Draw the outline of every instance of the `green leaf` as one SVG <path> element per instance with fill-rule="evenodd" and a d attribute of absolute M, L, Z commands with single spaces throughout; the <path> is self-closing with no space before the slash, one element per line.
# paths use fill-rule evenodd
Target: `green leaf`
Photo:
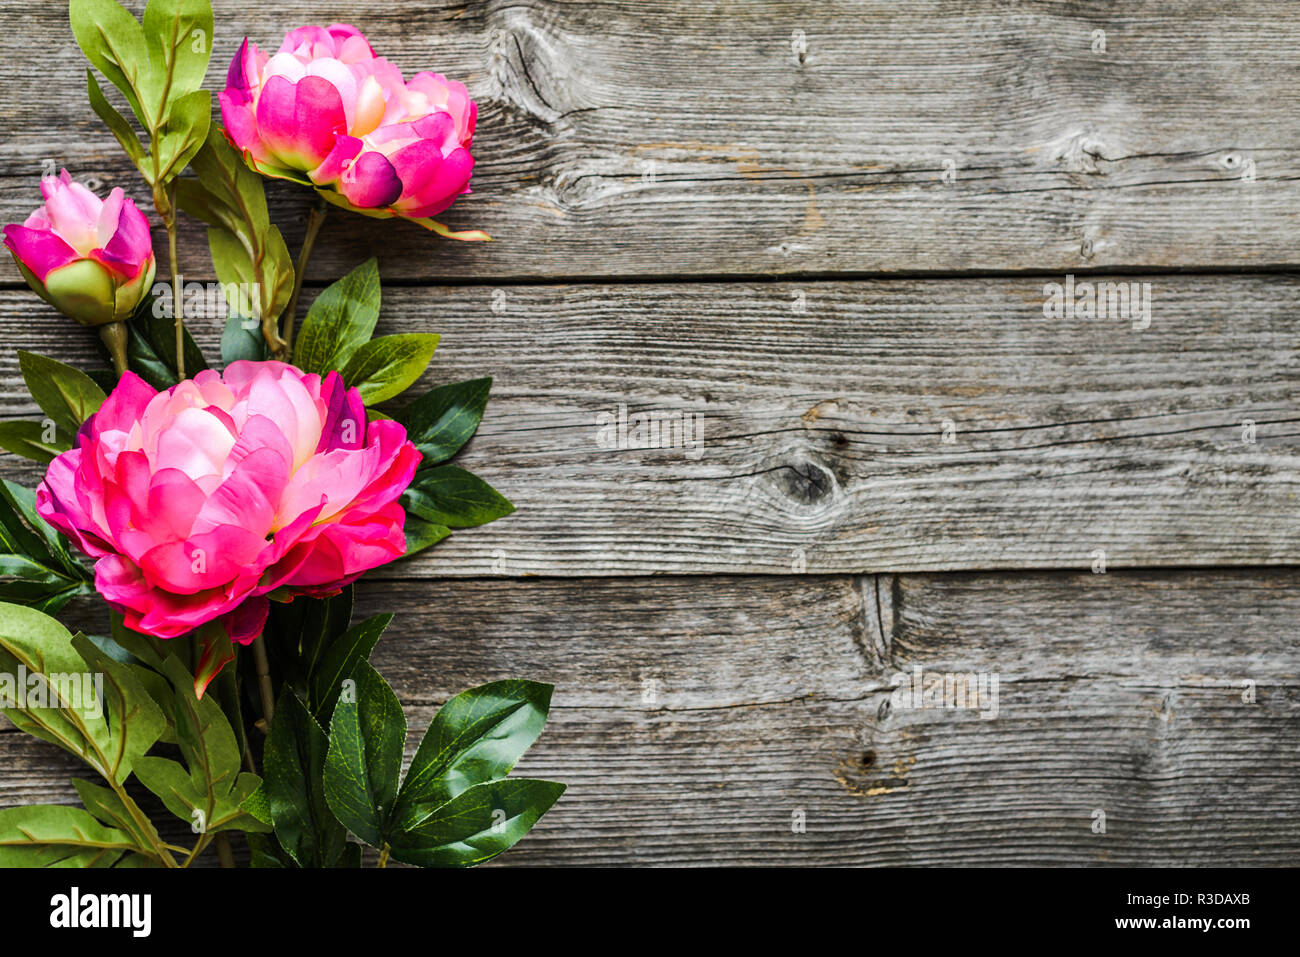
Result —
<path fill-rule="evenodd" d="M 468 867 L 488 860 L 513 846 L 560 797 L 566 788 L 564 784 L 521 778 L 510 778 L 474 785 L 434 811 L 417 827 L 396 833 L 391 840 L 392 856 L 399 861 L 423 867 Z"/>
<path fill-rule="evenodd" d="M 46 522 L 35 510 L 35 491 L 5 479 L 0 485 L 0 498 L 21 521 L 11 523 L 4 508 L 0 505 L 0 526 L 4 526 L 3 540 L 20 546 L 24 554 L 41 558 L 48 556 L 57 561 L 70 576 L 93 582 L 93 573 L 78 561 L 68 547 L 67 539 Z M 41 547 L 21 533 L 24 523 L 34 536 L 39 536 Z"/>
<path fill-rule="evenodd" d="M 208 132 L 212 114 L 211 95 L 208 91 L 199 90 L 187 94 L 171 103 L 167 119 L 157 143 L 158 180 L 167 182 L 183 171 L 204 144 Z"/>
<path fill-rule="evenodd" d="M 298 598 L 283 610 L 278 620 L 289 629 L 288 634 L 297 634 L 297 657 L 302 666 L 301 673 L 295 677 L 300 678 L 302 686 L 309 689 L 313 678 L 330 648 L 348 632 L 354 605 L 354 588 L 350 585 L 343 588 L 337 595 L 322 599 Z M 325 724 L 328 716 L 322 716 L 314 706 L 319 699 L 308 694 L 307 701 L 318 720 Z M 294 609 L 295 615 L 285 616 L 283 611 Z"/>
<path fill-rule="evenodd" d="M 324 375 L 331 371 L 342 372 L 358 349 L 371 340 L 379 314 L 381 299 L 380 282 L 376 259 L 372 257 L 323 290 L 311 306 L 298 334 L 295 347 L 295 364 L 304 371 Z M 346 380 L 349 386 L 356 385 L 350 380 Z"/>
<path fill-rule="evenodd" d="M 138 316 L 136 321 L 142 322 L 144 331 L 154 354 L 165 366 L 174 383 L 177 369 L 176 354 L 175 319 L 166 315 L 157 315 L 151 310 Z M 183 326 L 183 341 L 186 375 L 191 378 L 200 371 L 208 368 L 205 358 L 188 329 Z M 183 303 L 183 290 L 180 296 Z"/>
<path fill-rule="evenodd" d="M 199 775 L 175 761 L 151 755 L 138 760 L 135 771 L 142 784 L 161 798 L 165 806 L 179 818 L 189 824 L 193 833 L 213 833 L 234 829 L 263 833 L 270 832 L 271 826 L 246 812 L 242 804 L 258 787 L 260 780 L 255 774 L 241 772 L 233 780 L 231 789 L 216 796 L 203 792 Z"/>
<path fill-rule="evenodd" d="M 225 829 L 267 830 L 260 820 L 245 813 L 241 805 L 261 784 L 256 775 L 240 772 L 241 756 L 236 736 L 220 705 L 212 694 L 197 699 L 190 670 L 174 655 L 164 660 L 163 666 L 174 692 L 174 713 L 176 736 L 186 766 L 167 758 L 147 756 L 135 761 L 135 774 L 146 787 L 158 796 L 173 814 L 190 824 L 196 833 L 214 833 Z"/>
<path fill-rule="evenodd" d="M 383 337 L 369 341 L 360 346 L 348 361 L 342 372 L 344 382 L 350 387 L 357 388 L 365 405 L 379 404 L 399 394 L 415 382 L 426 369 L 438 344 L 439 336 L 435 334 L 411 333 Z"/>
<path fill-rule="evenodd" d="M 0 554 L 0 576 L 14 577 L 37 583 L 59 585 L 63 580 L 58 573 L 22 555 L 8 554 Z"/>
<path fill-rule="evenodd" d="M 476 784 L 505 778 L 525 751 L 536 741 L 545 723 L 554 686 L 525 680 L 502 680 L 470 689 L 449 700 L 434 718 L 418 748 L 403 783 L 394 813 L 397 826 L 407 831 L 426 819 L 434 810 Z"/>
<path fill-rule="evenodd" d="M 240 360 L 262 361 L 268 358 L 269 352 L 265 341 L 260 332 L 260 323 L 250 315 L 236 308 L 232 306 L 232 312 L 225 325 L 221 340 L 221 355 L 224 366 Z"/>
<path fill-rule="evenodd" d="M 6 480 L 0 484 L 0 551 L 14 555 L 29 557 L 41 562 L 53 564 L 56 560 L 56 549 L 63 550 L 55 532 L 36 514 L 34 506 L 34 493 Z M 49 535 L 39 534 L 35 528 Z"/>
<path fill-rule="evenodd" d="M 273 825 L 269 799 L 266 792 L 264 783 L 260 785 L 242 801 L 241 806 L 243 811 L 269 827 Z"/>
<path fill-rule="evenodd" d="M 330 865 L 345 852 L 346 830 L 333 816 L 326 802 L 321 783 L 328 745 L 325 733 L 291 689 L 285 687 L 277 704 L 265 752 L 264 781 L 275 832 L 281 845 L 301 867 L 322 867 Z"/>
<path fill-rule="evenodd" d="M 209 0 L 148 0 L 143 18 L 143 26 L 151 70 L 155 75 L 165 78 L 169 97 L 184 96 L 200 88 L 208 67 L 213 37 L 213 14 Z M 159 102 L 159 117 L 168 104 Z"/>
<path fill-rule="evenodd" d="M 250 867 L 255 868 L 288 868 L 297 867 L 296 862 L 286 854 L 273 836 L 254 833 L 249 833 L 246 839 L 250 849 Z"/>
<path fill-rule="evenodd" d="M 506 498 L 477 476 L 456 466 L 443 465 L 418 472 L 415 479 L 403 495 L 401 501 L 407 511 L 426 521 L 454 528 L 478 526 L 510 514 L 516 509 Z"/>
<path fill-rule="evenodd" d="M 112 106 L 104 95 L 92 71 L 88 69 L 87 74 L 88 97 L 93 110 L 109 129 L 135 165 L 143 169 L 146 152 L 138 137 L 126 119 Z"/>
<path fill-rule="evenodd" d="M 177 203 L 182 210 L 214 227 L 208 231 L 209 246 L 218 278 L 224 284 L 245 284 L 244 290 L 256 289 L 257 303 L 239 306 L 237 310 L 263 322 L 275 322 L 288 304 L 294 281 L 293 262 L 279 229 L 270 224 L 261 177 L 249 169 L 215 124 L 209 127 L 206 142 L 190 162 L 198 178 L 175 181 Z"/>
<path fill-rule="evenodd" d="M 130 773 L 134 761 L 151 747 L 167 725 L 160 710 L 126 666 L 110 659 L 83 636 L 72 637 L 60 623 L 39 611 L 10 604 L 0 604 L 0 674 L 16 688 L 20 665 L 29 673 L 44 676 L 35 685 L 49 696 L 45 701 L 21 695 L 17 706 L 4 711 L 18 728 L 59 746 L 83 759 L 111 783 L 120 784 Z M 94 675 L 102 675 L 102 699 L 94 693 Z"/>
<path fill-rule="evenodd" d="M 435 465 L 452 457 L 477 430 L 487 402 L 492 383 L 491 377 L 448 384 L 434 389 L 420 397 L 406 407 L 397 418 L 407 427 L 408 437 L 421 451 L 426 465 Z"/>
<path fill-rule="evenodd" d="M 61 453 L 70 449 L 72 444 L 72 436 L 65 430 L 56 428 L 52 434 L 45 424 L 40 422 L 11 420 L 0 422 L 0 447 L 14 454 L 39 462 L 48 464 Z"/>
<path fill-rule="evenodd" d="M 406 549 L 403 557 L 409 557 L 439 542 L 450 535 L 450 528 L 434 523 L 428 522 L 408 512 L 405 521 L 405 533 Z"/>
<path fill-rule="evenodd" d="M 77 41 L 87 59 L 124 94 L 136 115 L 144 126 L 155 125 L 156 114 L 146 113 L 142 106 L 142 88 L 156 85 L 151 75 L 147 46 L 143 27 L 127 10 L 114 0 L 72 0 L 69 11 L 71 26 Z"/>
<path fill-rule="evenodd" d="M 103 825 L 88 812 L 80 808 L 56 805 L 31 805 L 0 809 L 0 868 L 31 867 L 110 867 L 123 853 L 137 848 L 134 840 L 126 833 Z"/>
<path fill-rule="evenodd" d="M 330 642 L 310 673 L 310 698 L 316 718 L 323 723 L 330 721 L 345 678 L 352 675 L 358 663 L 367 661 L 376 643 L 393 618 L 391 613 L 375 615 L 361 622 Z"/>
<path fill-rule="evenodd" d="M 169 367 L 159 356 L 145 333 L 132 322 L 127 322 L 128 336 L 127 357 L 130 370 L 141 376 L 148 384 L 161 391 L 178 383 L 176 370 Z"/>
<path fill-rule="evenodd" d="M 134 816 L 116 792 L 84 780 L 74 778 L 72 782 L 86 809 L 105 825 L 129 834 L 139 848 L 150 852 L 160 844 L 159 835 L 151 822 L 143 815 Z"/>
<path fill-rule="evenodd" d="M 330 725 L 330 739 L 323 780 L 325 795 L 336 818 L 356 836 L 372 846 L 381 847 L 388 837 L 388 824 L 398 790 L 406 728 L 405 718 L 398 699 L 386 681 L 365 661 L 358 663 L 351 675 L 355 685 L 354 692 L 339 695 Z"/>
<path fill-rule="evenodd" d="M 87 376 L 79 370 L 52 359 L 19 349 L 18 353 L 20 369 L 29 390 L 40 408 L 61 428 L 74 434 L 84 421 L 96 412 L 106 397 L 103 391 Z"/>
<path fill-rule="evenodd" d="M 105 755 L 106 767 L 98 768 L 106 779 L 120 785 L 141 758 L 160 737 L 167 725 L 167 719 L 130 666 L 114 660 L 102 651 L 84 635 L 79 633 L 71 638 L 72 647 L 92 673 L 103 675 L 102 703 L 109 729 L 111 750 Z"/>

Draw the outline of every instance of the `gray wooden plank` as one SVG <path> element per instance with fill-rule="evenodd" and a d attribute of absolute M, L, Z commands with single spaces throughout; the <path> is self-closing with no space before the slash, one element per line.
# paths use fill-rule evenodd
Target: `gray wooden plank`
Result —
<path fill-rule="evenodd" d="M 412 278 L 787 274 L 813 273 L 1293 264 L 1300 195 L 1296 117 L 1287 105 L 1300 78 L 1295 7 L 1257 0 L 1224 7 L 1215 0 L 1098 5 L 1077 0 L 1047 4 L 978 0 L 952 5 L 886 0 L 774 0 L 760 4 L 459 0 L 414 4 L 321 4 L 291 0 L 269 7 L 216 0 L 218 30 L 209 84 L 216 87 L 243 35 L 273 48 L 288 27 L 338 17 L 354 21 L 407 74 L 431 68 L 465 80 L 481 107 L 475 190 L 447 215 L 453 226 L 486 228 L 498 241 L 482 247 L 440 242 L 417 230 L 340 215 L 327 227 L 310 275 L 328 279 L 377 249 L 387 276 Z M 61 4 L 0 3 L 0 83 L 7 92 L 0 117 L 9 134 L 0 150 L 0 217 L 17 220 L 35 204 L 37 172 L 48 162 L 143 198 L 144 191 L 84 102 L 84 70 Z M 301 192 L 276 186 L 274 208 L 295 246 L 307 199 Z M 200 229 L 187 228 L 182 250 L 188 273 L 208 269 Z M 6 259 L 0 280 L 18 279 Z"/>
<path fill-rule="evenodd" d="M 360 588 L 358 613 L 397 612 L 374 657 L 409 711 L 408 757 L 439 703 L 466 685 L 526 674 L 557 684 L 551 722 L 515 773 L 568 781 L 565 799 L 504 862 L 510 864 L 950 864 L 1194 865 L 1291 864 L 1300 850 L 1300 752 L 1300 661 L 1291 636 L 1300 605 L 1300 571 L 1258 571 L 978 574 L 860 577 L 712 577 L 458 582 L 453 588 L 369 582 Z M 64 763 L 49 746 L 0 732 L 0 803 L 72 799 Z M 925 674 L 980 673 L 999 676 L 998 716 L 983 720 L 976 710 L 901 707 L 894 678 L 918 668 Z M 1106 814 L 1106 833 L 1092 831 L 1097 810 Z M 1246 680 L 1253 682 L 1254 703 L 1243 701 Z M 807 831 L 791 830 L 801 810 Z"/>
<path fill-rule="evenodd" d="M 1151 285 L 1152 321 L 1143 331 L 1117 320 L 1045 319 L 1041 278 L 782 284 L 698 284 L 389 288 L 380 331 L 435 331 L 444 336 L 427 383 L 493 374 L 497 382 L 485 421 L 461 460 L 517 502 L 519 512 L 484 528 L 459 532 L 397 575 L 617 575 L 678 572 L 856 572 L 1045 567 L 1089 568 L 1102 550 L 1110 567 L 1300 563 L 1300 514 L 1294 506 L 1300 472 L 1294 317 L 1300 285 L 1290 277 L 1138 276 Z M 16 373 L 15 347 L 31 348 L 77 364 L 93 360 L 94 334 L 74 329 L 27 293 L 0 292 L 0 409 L 6 417 L 36 414 Z M 621 404 L 632 412 L 699 415 L 701 448 L 603 448 L 598 415 L 616 415 Z M 33 477 L 12 455 L 0 459 L 5 475 Z M 194 327 L 210 347 L 218 326 L 200 321 Z M 1245 421 L 1255 422 L 1254 445 L 1243 441 Z"/>

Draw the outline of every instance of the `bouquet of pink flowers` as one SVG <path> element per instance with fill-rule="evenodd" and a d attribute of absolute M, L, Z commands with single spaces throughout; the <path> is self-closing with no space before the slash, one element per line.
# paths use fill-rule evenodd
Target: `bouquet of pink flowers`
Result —
<path fill-rule="evenodd" d="M 209 0 L 149 0 L 141 23 L 114 0 L 71 0 L 71 27 L 87 59 L 89 102 L 141 173 L 168 238 L 168 279 L 157 283 L 148 218 L 119 187 L 103 199 L 65 172 L 41 180 L 44 203 L 23 224 L 4 227 L 5 243 L 32 290 L 67 317 L 97 328 L 109 368 L 82 371 L 49 357 L 20 351 L 21 372 L 45 420 L 0 423 L 0 448 L 48 464 L 37 488 L 0 483 L 0 706 L 16 727 L 78 755 L 102 780 L 73 782 L 84 806 L 39 805 L 0 809 L 0 866 L 186 867 L 211 845 L 224 866 L 233 866 L 232 831 L 244 834 L 253 867 L 358 867 L 363 846 L 417 866 L 469 866 L 507 850 L 559 799 L 564 785 L 508 776 L 545 723 L 552 687 L 532 681 L 502 680 L 458 694 L 438 712 L 402 776 L 406 723 L 396 695 L 368 660 L 391 615 L 351 622 L 353 583 L 366 572 L 434 545 L 452 531 L 505 517 L 514 507 L 482 479 L 448 462 L 478 429 L 492 380 L 442 384 L 389 415 L 374 409 L 412 387 L 433 358 L 437 335 L 374 335 L 380 311 L 379 274 L 373 258 L 321 292 L 293 334 L 305 267 L 330 204 L 369 216 L 406 218 L 452 240 L 487 240 L 479 231 L 454 232 L 433 219 L 469 190 L 476 106 L 461 83 L 425 71 L 408 80 L 351 25 L 300 26 L 269 56 L 246 38 L 229 68 L 217 125 L 204 82 L 213 32 Z M 206 222 L 212 263 L 227 309 L 219 368 L 210 367 L 187 329 L 176 234 L 182 213 Z M 289 180 L 317 193 L 297 263 L 269 217 L 260 176 Z M 53 617 L 72 599 L 96 594 L 109 606 L 104 635 L 72 634 Z M 140 810 L 139 787 L 154 793 L 194 836 L 182 846 Z M 120 92 L 139 129 L 107 99 L 95 71 Z"/>

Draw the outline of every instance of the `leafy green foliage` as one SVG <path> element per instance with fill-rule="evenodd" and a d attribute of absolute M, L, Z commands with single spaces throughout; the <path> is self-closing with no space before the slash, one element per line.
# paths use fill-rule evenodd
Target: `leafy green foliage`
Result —
<path fill-rule="evenodd" d="M 0 867 L 110 867 L 125 854 L 136 849 L 137 844 L 128 833 L 104 825 L 88 812 L 76 807 L 53 805 L 30 805 L 0 809 Z"/>
<path fill-rule="evenodd" d="M 195 697 L 193 677 L 174 655 L 162 663 L 174 693 L 171 712 L 184 764 L 164 757 L 146 756 L 135 760 L 134 772 L 141 782 L 158 796 L 173 814 L 190 824 L 196 833 L 213 833 L 232 828 L 257 831 L 270 830 L 259 819 L 244 812 L 240 805 L 259 787 L 260 780 L 256 775 L 240 771 L 241 755 L 237 737 L 214 696 Z"/>
<path fill-rule="evenodd" d="M 66 431 L 50 427 L 52 423 L 16 420 L 0 422 L 0 448 L 28 459 L 47 464 L 60 454 L 71 448 L 72 436 Z"/>
<path fill-rule="evenodd" d="M 0 579 L 0 599 L 30 606 L 42 612 L 55 612 L 75 596 L 93 593 L 92 573 L 72 555 L 64 538 L 36 513 L 34 492 L 7 480 L 0 484 Z"/>
<path fill-rule="evenodd" d="M 371 340 L 377 322 L 381 303 L 380 282 L 376 259 L 372 257 L 323 290 L 309 309 L 296 340 L 294 356 L 295 364 L 304 371 L 324 375 L 331 371 L 342 371 L 360 347 Z M 350 380 L 345 380 L 349 386 L 354 385 Z"/>
<path fill-rule="evenodd" d="M 410 403 L 397 417 L 407 430 L 409 438 L 422 453 L 425 465 L 431 466 L 439 464 L 454 456 L 476 431 L 483 415 L 492 384 L 491 377 L 447 384 L 432 390 Z"/>
<path fill-rule="evenodd" d="M 280 230 L 270 223 L 262 182 L 258 174 L 249 169 L 218 129 L 212 128 L 191 163 L 198 179 L 180 179 L 176 184 L 177 202 L 182 211 L 208 224 L 209 247 L 217 277 L 225 289 L 228 304 L 237 316 L 262 322 L 263 328 L 273 327 L 288 304 L 294 281 L 293 263 Z M 256 289 L 256 301 L 245 301 L 240 291 Z"/>
<path fill-rule="evenodd" d="M 508 500 L 484 481 L 466 470 L 450 465 L 442 465 L 419 472 L 402 497 L 402 503 L 407 510 L 422 520 L 453 528 L 478 526 L 510 514 L 516 509 Z"/>
<path fill-rule="evenodd" d="M 339 865 L 347 851 L 346 832 L 327 807 L 322 781 L 328 744 L 325 733 L 295 693 L 286 687 L 277 703 L 264 757 L 265 790 L 276 837 L 283 848 L 298 866 L 318 868 Z"/>
<path fill-rule="evenodd" d="M 330 726 L 329 749 L 324 769 L 324 791 L 332 812 L 354 835 L 375 847 L 390 849 L 397 859 L 422 866 L 469 866 L 499 854 L 517 842 L 563 793 L 564 785 L 538 781 L 505 779 L 519 757 L 537 737 L 546 718 L 552 687 L 527 681 L 496 682 L 462 693 L 442 708 L 423 740 L 404 782 L 398 785 L 406 725 L 395 693 L 369 664 L 361 661 L 352 672 L 352 687 L 339 698 Z"/>
<path fill-rule="evenodd" d="M 474 785 L 434 811 L 417 826 L 395 834 L 391 853 L 397 860 L 423 867 L 467 867 L 489 860 L 517 843 L 561 796 L 566 788 L 564 784 L 530 779 L 510 778 Z"/>
<path fill-rule="evenodd" d="M 437 334 L 411 333 L 380 337 L 365 343 L 358 348 L 342 371 L 344 383 L 359 390 L 362 400 L 368 405 L 379 404 L 403 392 L 415 382 L 429 365 L 439 340 Z"/>
<path fill-rule="evenodd" d="M 340 695 L 333 714 L 323 780 L 325 796 L 336 818 L 356 836 L 372 846 L 381 847 L 389 835 L 389 823 L 396 797 L 401 769 L 406 723 L 400 703 L 390 687 L 368 663 L 363 661 L 357 664 L 350 679 L 354 686 Z"/>
<path fill-rule="evenodd" d="M 128 335 L 127 355 L 128 367 L 156 389 L 164 390 L 178 383 L 174 319 L 164 316 L 154 316 L 151 310 L 141 310 L 131 322 L 127 323 Z M 208 367 L 205 358 L 188 329 L 183 329 L 186 376 L 191 376 Z"/>
<path fill-rule="evenodd" d="M 310 698 L 315 716 L 323 723 L 330 721 L 345 680 L 350 676 L 359 663 L 366 662 L 379 638 L 392 620 L 392 613 L 386 613 L 369 618 L 352 627 L 330 644 L 309 676 Z"/>
<path fill-rule="evenodd" d="M 138 807 L 127 806 L 130 798 L 125 795 L 81 779 L 73 779 L 73 784 L 84 806 L 100 822 L 130 835 L 139 848 L 150 849 L 158 846 L 160 839 L 155 826 L 140 813 Z"/>
<path fill-rule="evenodd" d="M 209 0 L 148 0 L 142 24 L 116 0 L 71 0 L 69 16 L 74 35 L 88 61 L 122 93 L 149 141 L 147 152 L 127 121 L 108 101 L 93 74 L 88 72 L 88 93 L 93 110 L 102 119 L 156 193 L 183 171 L 205 140 L 211 124 L 211 94 L 201 89 L 211 53 L 213 18 Z"/>
<path fill-rule="evenodd" d="M 96 412 L 107 396 L 84 372 L 54 360 L 28 351 L 18 350 L 20 370 L 32 397 L 49 418 L 60 428 L 74 434 L 84 421 Z"/>
<path fill-rule="evenodd" d="M 426 732 L 408 770 L 394 815 L 401 828 L 412 828 L 434 811 L 473 785 L 506 777 L 524 752 L 536 741 L 545 723 L 553 690 L 551 685 L 523 680 L 504 680 L 483 685 L 455 696 L 440 710 Z"/>
<path fill-rule="evenodd" d="M 492 383 L 491 377 L 441 385 L 417 398 L 396 416 L 406 428 L 409 440 L 422 452 L 423 466 L 401 499 L 407 513 L 405 531 L 408 557 L 446 538 L 453 527 L 469 527 L 483 524 L 512 513 L 515 507 L 490 485 L 464 469 L 442 464 L 461 450 L 477 429 L 482 418 Z"/>
<path fill-rule="evenodd" d="M 112 784 L 120 785 L 130 772 L 134 762 L 150 748 L 166 726 L 162 714 L 125 665 L 110 660 L 82 635 L 74 639 L 61 624 L 39 611 L 11 604 L 0 604 L 0 680 L 7 674 L 17 688 L 20 665 L 28 675 L 40 675 L 35 687 L 44 693 L 33 698 L 21 696 L 15 707 L 6 708 L 4 712 L 18 728 L 55 744 L 80 757 Z M 103 700 L 87 690 L 88 676 L 98 672 L 103 674 Z"/>
<path fill-rule="evenodd" d="M 242 308 L 233 308 L 224 328 L 221 341 L 221 354 L 223 366 L 240 360 L 262 361 L 268 358 L 269 352 L 266 342 L 258 330 L 260 325 L 252 317 L 251 309 L 246 312 Z"/>

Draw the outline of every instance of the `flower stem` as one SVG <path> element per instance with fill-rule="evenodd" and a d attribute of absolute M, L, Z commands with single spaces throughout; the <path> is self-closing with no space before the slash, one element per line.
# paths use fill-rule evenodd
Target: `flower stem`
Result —
<path fill-rule="evenodd" d="M 128 332 L 124 322 L 119 321 L 103 324 L 98 327 L 101 340 L 111 356 L 116 374 L 120 378 L 127 368 L 127 359 L 126 352 L 128 340 Z"/>
<path fill-rule="evenodd" d="M 289 302 L 285 310 L 281 343 L 274 357 L 285 362 L 291 361 L 295 320 L 298 302 L 305 277 L 307 266 L 318 234 L 327 216 L 328 205 L 324 198 L 318 197 L 309 213 L 303 243 L 295 267 L 294 285 Z"/>
<path fill-rule="evenodd" d="M 221 867 L 224 868 L 234 868 L 235 864 L 232 851 L 227 833 L 221 832 L 216 835 L 214 841 Z"/>
<path fill-rule="evenodd" d="M 270 674 L 269 660 L 266 652 L 264 635 L 259 635 L 252 643 L 253 652 L 257 675 L 264 719 L 266 725 L 265 732 L 269 732 L 274 713 L 274 694 Z"/>
<path fill-rule="evenodd" d="M 192 863 L 206 848 L 208 844 L 212 839 L 212 835 L 204 833 L 199 838 L 187 857 L 180 867 L 188 868 Z"/>
<path fill-rule="evenodd" d="M 154 192 L 155 205 L 168 234 L 169 263 L 172 287 L 172 306 L 174 317 L 176 344 L 176 364 L 178 380 L 185 379 L 184 357 L 183 294 L 178 252 L 178 229 L 175 200 L 175 182 L 171 181 L 163 191 L 156 186 Z"/>

